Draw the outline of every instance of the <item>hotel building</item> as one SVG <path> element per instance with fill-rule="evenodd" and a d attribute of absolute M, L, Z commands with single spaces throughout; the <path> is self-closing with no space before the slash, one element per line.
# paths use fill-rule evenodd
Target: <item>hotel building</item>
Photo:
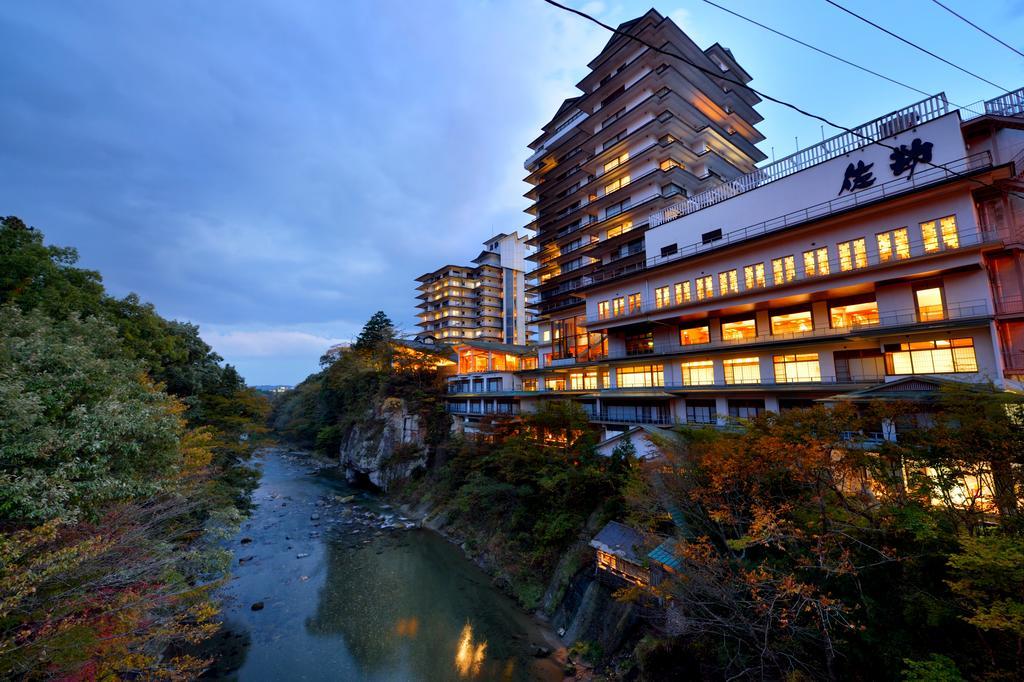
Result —
<path fill-rule="evenodd" d="M 478 339 L 510 344 L 525 344 L 531 341 L 532 332 L 527 323 L 530 309 L 525 277 L 527 239 L 514 232 L 510 235 L 499 234 L 486 241 L 483 250 L 470 266 L 447 265 L 417 278 L 419 338 L 430 337 L 438 341 L 452 341 Z"/>
<path fill-rule="evenodd" d="M 697 90 L 672 95 L 673 116 L 651 119 L 680 121 L 728 98 L 732 133 L 707 124 L 709 139 L 719 146 L 703 158 L 718 164 L 685 176 L 676 166 L 669 170 L 680 182 L 670 202 L 661 183 L 659 160 L 644 178 L 658 189 L 638 207 L 631 200 L 629 236 L 607 234 L 610 223 L 603 202 L 585 225 L 559 236 L 563 220 L 601 196 L 550 223 L 540 209 L 535 224 L 537 246 L 540 329 L 544 332 L 534 357 L 467 344 L 459 347 L 459 375 L 449 381 L 448 409 L 456 416 L 456 428 L 471 429 L 488 412 L 513 414 L 534 409 L 541 400 L 572 398 L 611 433 L 633 424 L 719 424 L 729 419 L 832 401 L 923 396 L 947 382 L 993 382 L 998 388 L 1020 390 L 1024 379 L 1024 88 L 982 103 L 977 111 L 958 111 L 940 93 L 787 157 L 754 169 L 752 101 L 719 87 L 713 98 Z M 589 128 L 585 123 L 595 117 L 590 94 L 564 105 L 528 163 L 539 163 L 540 150 L 567 147 L 553 138 L 574 107 L 587 112 L 566 131 L 574 155 L 537 175 L 539 188 L 567 173 L 598 175 L 584 160 L 596 152 L 600 164 L 603 125 Z M 612 40 L 581 84 L 585 92 L 618 83 L 615 76 L 647 54 L 621 60 L 613 54 L 634 55 L 637 44 Z M 654 11 L 623 27 L 661 45 L 669 36 L 682 48 L 693 44 Z M 723 47 L 696 53 L 722 59 L 721 69 L 746 82 L 748 79 Z M 667 148 L 692 151 L 675 133 Z M 689 174 L 695 170 L 695 158 L 680 159 Z M 585 266 L 566 267 L 576 257 L 590 259 Z"/>
<path fill-rule="evenodd" d="M 598 357 L 606 352 L 604 336 L 587 326 L 581 290 L 607 273 L 643 263 L 647 216 L 690 196 L 751 171 L 765 156 L 755 145 L 764 138 L 754 127 L 763 118 L 752 108 L 761 100 L 750 91 L 653 50 L 623 36 L 614 36 L 589 66 L 590 72 L 577 84 L 582 94 L 566 100 L 530 147 L 535 151 L 524 163 L 532 189 L 524 195 L 534 202 L 526 211 L 535 217 L 525 228 L 532 232 L 535 290 L 541 340 L 555 340 L 555 359 Z M 619 29 L 679 55 L 713 74 L 722 74 L 744 83 L 751 80 L 728 49 L 716 44 L 703 51 L 671 21 L 652 9 L 640 18 L 622 24 Z"/>

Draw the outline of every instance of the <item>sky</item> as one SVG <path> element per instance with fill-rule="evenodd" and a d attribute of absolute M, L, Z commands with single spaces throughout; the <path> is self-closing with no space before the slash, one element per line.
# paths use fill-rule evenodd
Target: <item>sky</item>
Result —
<path fill-rule="evenodd" d="M 103 0 L 35 0 L 0 3 L 0 215 L 16 215 L 44 232 L 50 243 L 78 247 L 83 267 L 100 270 L 111 294 L 138 293 L 164 316 L 199 323 L 203 337 L 252 384 L 295 384 L 315 370 L 324 349 L 354 336 L 375 310 L 383 310 L 405 331 L 415 331 L 415 277 L 448 262 L 470 262 L 486 238 L 527 224 L 523 162 L 532 142 L 608 39 L 607 31 L 537 0 L 180 0 L 162 3 Z M 797 46 L 699 0 L 675 0 L 654 5 L 703 46 L 725 44 L 754 79 L 751 86 L 851 127 L 919 100 L 922 96 Z M 912 49 L 819 0 L 715 0 L 724 6 L 929 93 L 945 92 L 952 103 L 965 106 L 1000 94 L 998 89 Z M 1024 59 L 926 0 L 838 0 L 878 23 L 1009 90 L 1024 86 Z M 839 132 L 767 101 L 759 106 L 765 154 L 781 157 Z M 971 20 L 1024 51 L 1024 0 L 942 1 Z M 563 0 L 613 25 L 645 13 L 651 2 Z"/>

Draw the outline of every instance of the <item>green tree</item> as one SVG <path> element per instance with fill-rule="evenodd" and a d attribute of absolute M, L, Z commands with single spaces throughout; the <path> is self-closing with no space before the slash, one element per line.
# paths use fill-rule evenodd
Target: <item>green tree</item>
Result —
<path fill-rule="evenodd" d="M 395 339 L 395 328 L 389 317 L 382 311 L 376 311 L 366 323 L 353 344 L 353 348 L 358 351 L 374 351 L 383 344 L 389 343 Z"/>

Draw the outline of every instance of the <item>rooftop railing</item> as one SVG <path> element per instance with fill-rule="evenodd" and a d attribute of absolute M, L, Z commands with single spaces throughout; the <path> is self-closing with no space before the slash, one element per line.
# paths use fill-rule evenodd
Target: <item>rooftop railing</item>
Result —
<path fill-rule="evenodd" d="M 949 113 L 950 107 L 943 92 L 864 124 L 850 132 L 845 132 L 739 177 L 694 195 L 651 216 L 652 227 L 689 214 L 790 175 L 899 133 Z"/>

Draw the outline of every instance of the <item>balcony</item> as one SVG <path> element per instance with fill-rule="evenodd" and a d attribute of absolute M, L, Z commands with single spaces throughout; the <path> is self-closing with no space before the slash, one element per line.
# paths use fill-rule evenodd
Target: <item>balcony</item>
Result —
<path fill-rule="evenodd" d="M 929 242 L 931 250 L 927 250 L 924 239 L 908 240 L 909 257 L 894 257 L 882 262 L 871 262 L 870 257 L 866 266 L 843 269 L 844 263 L 838 258 L 829 258 L 827 274 L 801 275 L 777 285 L 766 279 L 765 286 L 741 289 L 737 292 L 724 295 L 719 294 L 659 308 L 649 303 L 643 304 L 631 312 L 607 317 L 588 317 L 587 325 L 607 325 L 621 320 L 626 321 L 635 319 L 645 315 L 681 312 L 686 309 L 719 301 L 727 304 L 739 298 L 812 281 L 825 281 L 851 275 L 863 274 L 881 268 L 893 267 L 952 252 L 957 252 L 993 241 L 997 236 L 987 230 L 965 229 L 960 225 L 957 234 L 957 246 L 945 246 L 942 242 Z M 643 271 L 655 265 L 660 265 L 682 259 L 680 255 L 674 254 L 669 256 L 649 258 L 645 261 L 631 264 L 614 270 L 603 269 L 584 279 L 574 289 L 581 289 L 606 281 Z M 712 243 L 716 245 L 723 241 L 724 237 Z M 828 245 L 830 252 L 836 251 L 834 246 Z M 802 270 L 802 263 L 796 263 Z M 765 273 L 770 277 L 772 273 Z"/>
<path fill-rule="evenodd" d="M 479 404 L 448 403 L 445 411 L 451 414 L 466 415 L 500 415 L 515 416 L 521 413 L 519 405 L 513 404 L 504 404 L 492 405 L 486 404 L 481 407 Z"/>
<path fill-rule="evenodd" d="M 820 328 L 805 332 L 794 332 L 778 334 L 761 334 L 749 338 L 733 340 L 718 339 L 707 343 L 686 345 L 675 343 L 654 344 L 633 352 L 617 349 L 608 354 L 607 359 L 628 359 L 655 355 L 700 354 L 712 350 L 737 348 L 769 344 L 789 344 L 821 339 L 884 335 L 889 330 L 924 325 L 922 331 L 939 326 L 947 326 L 951 323 L 972 320 L 983 320 L 991 317 L 992 313 L 988 304 L 983 299 L 964 303 L 947 304 L 944 314 L 928 311 L 923 317 L 915 308 L 880 313 L 879 323 L 837 328 Z"/>

